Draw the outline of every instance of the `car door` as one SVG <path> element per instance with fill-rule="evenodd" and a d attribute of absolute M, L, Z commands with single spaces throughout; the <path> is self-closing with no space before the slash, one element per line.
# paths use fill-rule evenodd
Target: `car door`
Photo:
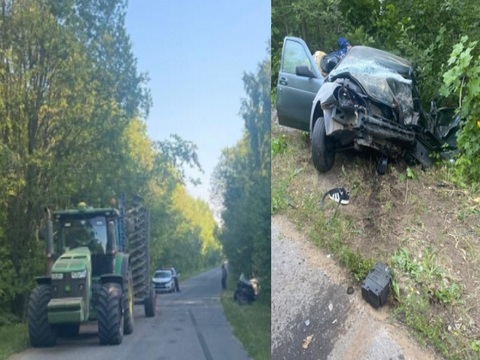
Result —
<path fill-rule="evenodd" d="M 277 86 L 277 113 L 280 124 L 309 132 L 311 108 L 314 98 L 319 89 L 323 83 L 324 79 L 316 65 L 310 52 L 306 44 L 302 39 L 294 37 L 285 37 L 284 42 Z"/>

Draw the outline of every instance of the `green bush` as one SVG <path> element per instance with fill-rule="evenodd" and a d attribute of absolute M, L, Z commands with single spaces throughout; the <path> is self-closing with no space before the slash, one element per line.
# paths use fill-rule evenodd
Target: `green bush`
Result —
<path fill-rule="evenodd" d="M 444 73 L 443 78 L 443 85 L 440 92 L 444 96 L 449 96 L 453 95 L 459 98 L 459 107 L 458 111 L 462 119 L 460 131 L 457 133 L 458 147 L 460 154 L 457 160 L 455 168 L 455 181 L 461 185 L 471 181 L 478 181 L 480 178 L 480 67 L 480 56 L 475 57 L 471 54 L 475 49 L 478 41 L 468 42 L 468 36 L 464 36 L 459 43 L 455 45 L 448 61 L 449 70 Z"/>

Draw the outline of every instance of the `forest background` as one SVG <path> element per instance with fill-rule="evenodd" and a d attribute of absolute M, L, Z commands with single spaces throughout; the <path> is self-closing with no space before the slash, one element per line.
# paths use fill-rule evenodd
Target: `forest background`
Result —
<path fill-rule="evenodd" d="M 112 200 L 122 196 L 127 200 L 139 196 L 143 198 L 151 214 L 151 268 L 174 266 L 185 276 L 219 264 L 227 257 L 231 260 L 232 275 L 258 276 L 262 284 L 264 304 L 269 306 L 270 262 L 270 53 L 266 43 L 267 58 L 258 64 L 258 73 L 244 73 L 243 79 L 246 97 L 237 104 L 244 122 L 244 135 L 238 144 L 224 150 L 213 180 L 216 204 L 222 212 L 222 217 L 216 221 L 208 204 L 204 200 L 192 198 L 186 191 L 186 167 L 201 168 L 196 151 L 196 145 L 175 135 L 164 141 L 152 141 L 148 136 L 145 122 L 151 106 L 147 75 L 138 72 L 136 61 L 125 25 L 127 5 L 125 0 L 106 1 L 2 0 L 0 6 L 0 327 L 20 321 L 24 318 L 29 291 L 34 287 L 34 277 L 45 273 L 45 244 L 38 236 L 45 206 L 53 210 L 75 207 L 81 200 L 94 207 L 112 206 Z"/>

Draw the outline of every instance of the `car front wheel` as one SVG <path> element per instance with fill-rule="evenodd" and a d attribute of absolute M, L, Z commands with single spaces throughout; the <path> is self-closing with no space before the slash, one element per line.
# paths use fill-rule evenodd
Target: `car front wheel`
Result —
<path fill-rule="evenodd" d="M 312 135 L 312 156 L 314 165 L 316 169 L 320 172 L 324 173 L 329 171 L 333 166 L 335 158 L 335 147 L 334 140 L 330 138 L 326 135 L 325 122 L 324 117 L 319 117 L 315 123 Z"/>

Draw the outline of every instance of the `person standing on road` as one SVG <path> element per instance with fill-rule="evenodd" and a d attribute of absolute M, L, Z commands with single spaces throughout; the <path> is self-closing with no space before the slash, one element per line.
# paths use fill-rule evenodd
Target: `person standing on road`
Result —
<path fill-rule="evenodd" d="M 222 276 L 221 281 L 222 289 L 224 289 L 224 291 L 227 287 L 227 270 L 225 261 L 222 265 Z"/>
<path fill-rule="evenodd" d="M 178 276 L 176 269 L 172 267 L 171 270 L 173 274 L 175 286 L 175 290 L 176 292 L 180 292 Z"/>

